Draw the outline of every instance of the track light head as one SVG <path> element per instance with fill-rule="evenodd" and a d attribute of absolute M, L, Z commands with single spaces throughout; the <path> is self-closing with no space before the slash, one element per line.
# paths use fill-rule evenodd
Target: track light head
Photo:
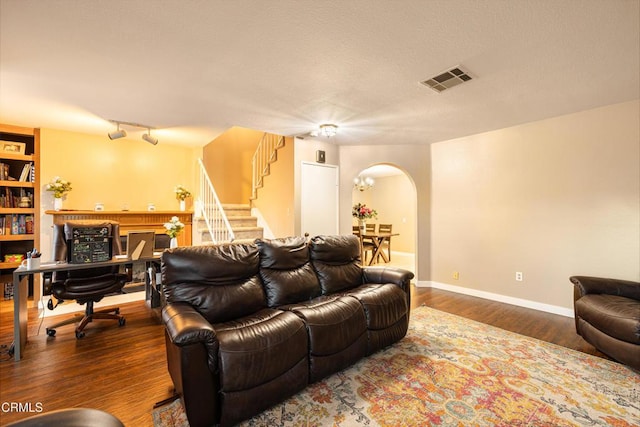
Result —
<path fill-rule="evenodd" d="M 116 122 L 117 124 L 117 131 L 111 132 L 108 133 L 108 137 L 112 140 L 121 138 L 126 137 L 127 134 L 125 130 L 121 130 L 120 127 L 120 123 Z"/>
<path fill-rule="evenodd" d="M 145 133 L 144 135 L 143 133 L 142 139 L 152 144 L 153 145 L 157 145 L 158 143 L 158 139 L 150 135 L 150 133 Z"/>

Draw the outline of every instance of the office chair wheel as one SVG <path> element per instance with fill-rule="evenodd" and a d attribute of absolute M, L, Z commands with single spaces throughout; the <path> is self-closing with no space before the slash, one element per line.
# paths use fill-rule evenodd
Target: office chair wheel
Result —
<path fill-rule="evenodd" d="M 77 339 L 80 339 L 84 337 L 85 335 L 86 334 L 82 331 L 76 331 L 75 335 Z"/>
<path fill-rule="evenodd" d="M 119 321 L 119 326 L 124 326 L 126 322 L 126 319 L 124 318 L 120 318 Z"/>
<path fill-rule="evenodd" d="M 55 329 L 51 329 L 47 328 L 46 330 L 46 334 L 51 337 L 55 337 L 56 333 L 56 331 Z"/>

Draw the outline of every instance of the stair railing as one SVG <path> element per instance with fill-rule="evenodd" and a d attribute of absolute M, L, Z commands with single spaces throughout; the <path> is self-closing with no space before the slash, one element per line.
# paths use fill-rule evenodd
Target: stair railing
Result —
<path fill-rule="evenodd" d="M 257 198 L 257 190 L 263 186 L 264 177 L 270 174 L 270 164 L 277 160 L 277 150 L 283 146 L 284 146 L 284 136 L 267 133 L 265 133 L 262 138 L 253 156 L 252 163 L 252 199 Z"/>
<path fill-rule="evenodd" d="M 235 238 L 234 233 L 227 218 L 222 205 L 216 193 L 202 160 L 198 159 L 200 173 L 199 174 L 199 198 L 196 203 L 201 215 L 205 222 L 209 233 L 214 244 L 226 242 L 232 242 Z"/>

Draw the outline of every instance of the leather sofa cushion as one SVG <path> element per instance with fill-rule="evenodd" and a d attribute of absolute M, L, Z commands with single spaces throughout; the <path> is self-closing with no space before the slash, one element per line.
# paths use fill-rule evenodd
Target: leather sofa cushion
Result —
<path fill-rule="evenodd" d="M 309 250 L 304 237 L 291 237 L 282 239 L 262 240 L 255 240 L 260 253 L 260 275 L 263 281 L 267 299 L 267 305 L 273 308 L 281 305 L 308 300 L 320 295 L 321 289 L 316 275 L 310 263 Z"/>
<path fill-rule="evenodd" d="M 220 379 L 220 390 L 225 393 L 249 389 L 268 382 L 290 370 L 302 360 L 307 358 L 308 346 L 308 340 L 305 325 L 299 317 L 290 312 L 266 308 L 252 315 L 227 322 L 213 325 L 219 342 L 219 355 L 218 359 Z"/>
<path fill-rule="evenodd" d="M 163 290 L 167 303 L 185 302 L 191 305 L 211 323 L 218 323 L 242 317 L 256 312 L 266 307 L 266 297 L 258 274 L 259 260 L 257 246 L 248 244 L 226 244 L 224 245 L 176 248 L 164 252 L 162 256 L 162 276 Z"/>
<path fill-rule="evenodd" d="M 407 315 L 408 310 L 405 292 L 398 286 L 394 284 L 366 284 L 345 293 L 357 299 L 362 305 L 366 316 L 368 329 L 373 330 L 378 330 L 387 328 L 395 324 L 401 319 Z"/>
<path fill-rule="evenodd" d="M 309 244 L 311 261 L 319 280 L 323 295 L 327 295 L 347 289 L 352 289 L 362 284 L 362 270 L 360 264 L 360 250 L 358 237 L 354 235 L 347 235 L 343 236 L 318 236 L 311 239 Z"/>
<path fill-rule="evenodd" d="M 631 343 L 640 344 L 640 301 L 616 295 L 594 294 L 588 294 L 575 301 L 576 314 L 591 325 L 612 337 Z"/>
<path fill-rule="evenodd" d="M 304 320 L 309 334 L 309 351 L 311 355 L 323 356 L 338 353 L 353 344 L 360 336 L 366 332 L 366 323 L 363 309 L 358 301 L 352 297 L 342 296 L 323 296 L 306 303 L 285 306 L 281 309 L 291 310 Z"/>

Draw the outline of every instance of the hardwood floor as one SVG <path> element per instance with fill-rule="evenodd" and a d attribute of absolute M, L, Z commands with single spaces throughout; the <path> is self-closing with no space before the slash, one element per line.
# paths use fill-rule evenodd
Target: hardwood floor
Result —
<path fill-rule="evenodd" d="M 118 417 L 127 426 L 152 426 L 151 414 L 154 404 L 172 395 L 172 383 L 167 372 L 163 328 L 156 316 L 142 301 L 120 305 L 122 314 L 126 317 L 126 326 L 118 327 L 117 322 L 97 321 L 87 326 L 85 339 L 76 340 L 73 326 L 60 327 L 55 338 L 46 337 L 45 326 L 59 320 L 59 316 L 47 318 L 41 323 L 36 309 L 30 309 L 29 340 L 23 359 L 18 363 L 8 356 L 7 349 L 13 338 L 13 301 L 0 301 L 0 344 L 3 344 L 0 366 L 0 425 L 28 417 L 31 413 L 7 411 L 13 401 L 35 409 L 40 404 L 44 412 L 69 407 L 90 407 L 104 410 Z M 454 314 L 587 353 L 605 357 L 575 334 L 573 319 L 431 288 L 413 288 L 412 306 L 425 305 Z"/>

